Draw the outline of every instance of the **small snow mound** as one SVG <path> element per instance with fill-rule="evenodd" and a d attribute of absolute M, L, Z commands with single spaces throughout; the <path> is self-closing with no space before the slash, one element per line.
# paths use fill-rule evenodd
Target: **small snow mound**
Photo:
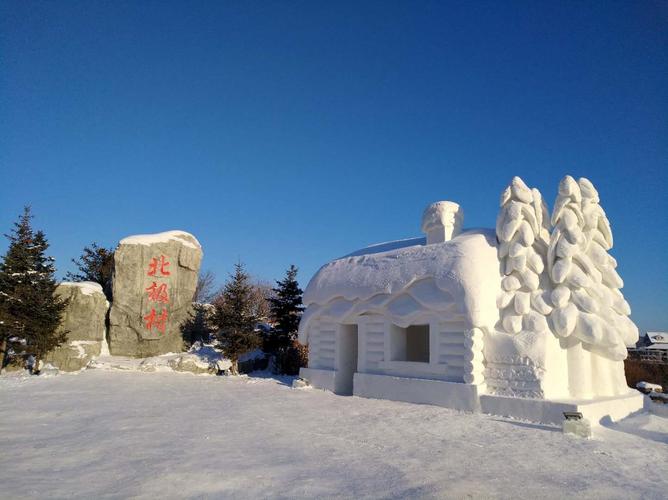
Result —
<path fill-rule="evenodd" d="M 162 243 L 174 240 L 179 241 L 186 246 L 193 248 L 201 248 L 199 241 L 191 234 L 185 231 L 179 230 L 172 230 L 164 232 L 152 234 L 147 234 L 130 236 L 125 238 L 120 241 L 121 245 L 125 244 L 130 245 L 149 245 L 157 243 Z"/>
<path fill-rule="evenodd" d="M 188 372 L 196 374 L 216 374 L 221 371 L 230 370 L 231 362 L 223 357 L 222 353 L 214 349 L 213 346 L 196 344 L 188 352 L 180 353 L 171 353 L 145 358 L 134 358 L 118 356 L 101 356 L 91 362 L 89 367 L 94 369 L 151 372 Z"/>
<path fill-rule="evenodd" d="M 306 389 L 310 389 L 311 387 L 306 380 L 298 378 L 298 379 L 293 380 L 292 384 L 292 388 L 295 389 L 302 389 L 300 390 Z"/>
<path fill-rule="evenodd" d="M 40 376 L 43 377 L 51 377 L 59 375 L 59 369 L 51 364 L 52 363 L 47 363 L 41 367 L 40 372 Z"/>
<path fill-rule="evenodd" d="M 642 392 L 647 393 L 654 392 L 661 393 L 663 390 L 662 386 L 658 384 L 648 383 L 650 382 L 641 381 L 636 384 L 636 388 Z"/>

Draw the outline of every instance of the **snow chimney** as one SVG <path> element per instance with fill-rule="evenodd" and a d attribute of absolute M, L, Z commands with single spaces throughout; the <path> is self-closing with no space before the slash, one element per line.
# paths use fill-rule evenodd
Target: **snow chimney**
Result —
<path fill-rule="evenodd" d="M 460 233 L 463 225 L 463 211 L 458 204 L 450 201 L 441 201 L 430 204 L 425 210 L 422 219 L 422 231 L 427 235 L 427 245 L 449 241 Z"/>

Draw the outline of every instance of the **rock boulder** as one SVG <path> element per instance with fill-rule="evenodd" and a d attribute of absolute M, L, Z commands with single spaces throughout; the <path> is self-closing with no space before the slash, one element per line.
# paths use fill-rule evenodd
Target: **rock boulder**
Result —
<path fill-rule="evenodd" d="M 121 240 L 114 254 L 113 300 L 110 316 L 109 348 L 112 355 L 143 357 L 183 351 L 181 325 L 189 316 L 197 283 L 202 254 L 201 246 L 194 236 L 182 231 L 170 231 L 156 234 L 133 236 Z"/>
<path fill-rule="evenodd" d="M 100 354 L 105 337 L 105 319 L 109 304 L 106 299 L 101 286 L 92 282 L 62 282 L 56 289 L 56 295 L 70 300 L 64 314 L 60 329 L 67 332 L 67 342 L 52 351 L 45 357 L 44 361 L 64 371 L 76 371 L 85 367 L 92 358 Z"/>

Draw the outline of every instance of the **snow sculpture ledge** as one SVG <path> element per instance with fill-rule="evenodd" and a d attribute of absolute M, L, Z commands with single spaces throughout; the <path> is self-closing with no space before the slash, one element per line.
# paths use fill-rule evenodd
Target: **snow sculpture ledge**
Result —
<path fill-rule="evenodd" d="M 620 291 L 622 282 L 615 269 L 618 263 L 606 252 L 612 247 L 612 234 L 596 190 L 588 180 L 566 177 L 561 183 L 551 218 L 540 193 L 515 176 L 502 195 L 496 230 L 463 230 L 463 211 L 457 203 L 446 201 L 429 204 L 423 215 L 421 227 L 426 237 L 374 245 L 322 266 L 307 286 L 303 300 L 307 307 L 300 324 L 299 341 L 309 345 L 309 366 L 299 374 L 313 385 L 343 394 L 435 404 L 469 411 L 480 411 L 554 424 L 561 423 L 563 411 L 581 411 L 595 423 L 604 417 L 619 419 L 642 407 L 642 396 L 626 387 L 623 364 L 627 346 L 636 343 L 638 330 L 628 317 L 630 310 Z"/>

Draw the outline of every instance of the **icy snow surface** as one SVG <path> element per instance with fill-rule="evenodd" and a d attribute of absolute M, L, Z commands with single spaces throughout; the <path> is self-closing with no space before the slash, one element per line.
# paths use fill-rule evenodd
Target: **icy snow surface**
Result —
<path fill-rule="evenodd" d="M 352 498 L 433 497 L 444 498 L 665 498 L 668 478 L 663 472 L 668 464 L 668 419 L 645 413 L 595 431 L 594 440 L 581 440 L 547 427 L 478 414 L 466 414 L 431 406 L 339 396 L 321 390 L 290 389 L 291 379 L 200 376 L 188 374 L 88 370 L 80 373 L 45 377 L 0 377 L 0 495 L 4 498 L 312 498 L 333 497 Z"/>
<path fill-rule="evenodd" d="M 150 245 L 156 243 L 167 242 L 171 240 L 179 241 L 186 246 L 193 248 L 201 248 L 201 246 L 197 239 L 191 234 L 187 232 L 179 230 L 173 230 L 155 234 L 135 235 L 121 239 L 120 244 L 131 244 Z M 195 242 L 190 241 L 191 237 Z"/>

